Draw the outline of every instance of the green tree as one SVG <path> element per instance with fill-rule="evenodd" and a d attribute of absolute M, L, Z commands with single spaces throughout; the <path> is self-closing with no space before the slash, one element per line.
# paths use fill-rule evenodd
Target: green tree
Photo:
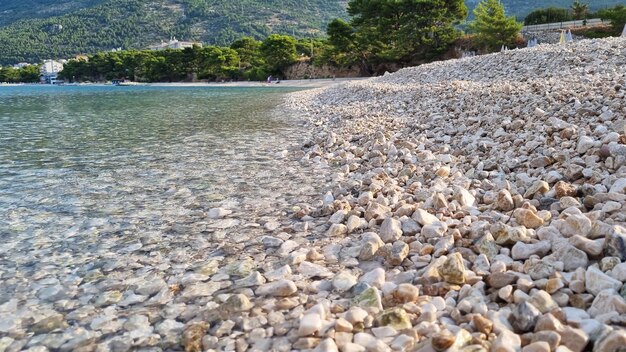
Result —
<path fill-rule="evenodd" d="M 235 50 L 238 54 L 241 64 L 241 68 L 245 70 L 253 66 L 262 66 L 266 64 L 261 56 L 260 49 L 262 43 L 250 37 L 244 37 L 235 41 L 231 44 L 230 48 Z"/>
<path fill-rule="evenodd" d="M 573 18 L 576 20 L 581 20 L 586 19 L 589 9 L 589 4 L 585 3 L 582 3 L 578 0 L 574 0 L 574 1 L 571 7 L 572 11 Z"/>
<path fill-rule="evenodd" d="M 225 78 L 234 78 L 238 71 L 239 56 L 236 50 L 229 48 L 224 48 L 212 46 L 202 48 L 200 55 L 200 69 L 198 73 L 199 78 L 207 78 L 215 80 Z"/>
<path fill-rule="evenodd" d="M 333 65 L 346 67 L 358 63 L 363 71 L 370 71 L 369 66 L 369 59 L 367 54 L 361 47 L 354 29 L 349 23 L 341 19 L 334 19 L 327 27 L 327 31 L 329 47 L 322 53 L 323 59 L 327 62 Z"/>
<path fill-rule="evenodd" d="M 567 9 L 563 8 L 549 7 L 535 10 L 528 14 L 524 20 L 524 25 L 533 25 L 549 23 L 571 21 L 572 17 L 570 13 Z"/>
<path fill-rule="evenodd" d="M 348 13 L 352 16 L 350 24 L 340 20 L 332 21 L 328 27 L 329 42 L 341 52 L 350 53 L 344 59 L 361 62 L 363 70 L 373 73 L 378 66 L 390 63 L 402 65 L 415 64 L 438 57 L 458 38 L 458 33 L 453 26 L 467 17 L 467 9 L 463 0 L 351 0 L 348 5 Z"/>
<path fill-rule="evenodd" d="M 20 82 L 29 83 L 39 82 L 40 71 L 40 67 L 37 65 L 29 65 L 24 67 L 19 70 L 19 78 Z"/>
<path fill-rule="evenodd" d="M 596 15 L 605 20 L 610 20 L 611 25 L 616 33 L 620 33 L 624 27 L 626 23 L 626 7 L 623 5 L 617 5 L 615 7 L 598 11 Z"/>
<path fill-rule="evenodd" d="M 513 44 L 523 25 L 517 22 L 514 17 L 506 17 L 503 4 L 498 0 L 482 0 L 474 10 L 475 20 L 468 26 L 474 34 L 475 32 L 475 38 L 479 46 L 483 46 L 489 50 L 494 50 L 503 45 Z"/>
<path fill-rule="evenodd" d="M 292 36 L 274 34 L 267 37 L 263 42 L 260 48 L 261 53 L 264 59 L 268 64 L 271 69 L 277 73 L 282 73 L 286 67 L 296 62 L 297 58 L 296 41 Z"/>

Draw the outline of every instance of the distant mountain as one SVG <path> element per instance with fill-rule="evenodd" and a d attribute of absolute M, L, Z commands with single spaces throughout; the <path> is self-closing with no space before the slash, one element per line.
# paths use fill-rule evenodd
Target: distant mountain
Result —
<path fill-rule="evenodd" d="M 318 36 L 323 33 L 328 22 L 337 17 L 346 17 L 346 0 L 159 0 L 0 0 L 0 64 L 23 62 L 35 62 L 48 58 L 65 58 L 81 53 L 89 53 L 116 48 L 144 48 L 149 45 L 175 37 L 181 40 L 193 40 L 219 45 L 227 45 L 244 35 L 262 38 L 272 33 L 281 33 L 299 36 Z"/>
<path fill-rule="evenodd" d="M 555 7 L 566 8 L 570 8 L 574 0 L 545 0 L 547 1 L 539 0 L 502 0 L 506 10 L 507 14 L 517 16 L 518 21 L 522 21 L 529 13 L 538 8 Z M 589 4 L 590 10 L 595 11 L 620 4 L 624 4 L 624 0 L 581 0 L 581 2 Z M 472 10 L 480 0 L 465 0 L 471 14 Z"/>
<path fill-rule="evenodd" d="M 152 44 L 175 37 L 182 40 L 192 40 L 219 45 L 226 45 L 244 35 L 262 38 L 273 32 L 305 37 L 323 35 L 327 23 L 338 17 L 347 18 L 346 8 L 348 0 L 0 0 L 0 65 L 21 62 L 38 62 L 47 58 L 64 58 L 83 53 L 87 54 L 115 48 L 144 48 Z M 517 15 L 520 20 L 528 13 L 538 7 L 556 6 L 567 7 L 571 5 L 571 0 L 503 0 L 508 13 Z M 615 0 L 590 0 L 593 10 L 613 5 L 621 1 Z M 471 11 L 479 0 L 466 0 Z"/>

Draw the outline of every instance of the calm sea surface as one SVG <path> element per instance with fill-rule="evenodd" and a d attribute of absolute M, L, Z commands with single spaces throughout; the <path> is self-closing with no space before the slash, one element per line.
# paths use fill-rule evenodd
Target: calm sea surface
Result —
<path fill-rule="evenodd" d="M 114 270 L 130 270 L 126 275 L 137 275 L 133 262 L 145 267 L 149 257 L 155 259 L 154 265 L 143 269 L 165 278 L 179 275 L 168 263 L 201 260 L 217 249 L 215 243 L 232 236 L 241 241 L 248 237 L 234 236 L 238 231 L 250 235 L 250 229 L 239 229 L 245 222 L 262 220 L 303 193 L 316 194 L 295 166 L 286 162 L 283 150 L 302 141 L 303 135 L 291 117 L 276 118 L 271 111 L 289 90 L 276 88 L 52 87 L 0 87 L 0 303 L 15 299 L 53 306 L 57 300 L 75 302 L 71 307 L 57 308 L 70 312 L 89 302 L 90 297 L 76 297 L 81 280 L 95 272 L 105 274 Z M 235 218 L 215 224 L 207 220 L 207 210 L 217 206 L 231 209 Z M 51 287 L 70 292 L 48 298 Z"/>

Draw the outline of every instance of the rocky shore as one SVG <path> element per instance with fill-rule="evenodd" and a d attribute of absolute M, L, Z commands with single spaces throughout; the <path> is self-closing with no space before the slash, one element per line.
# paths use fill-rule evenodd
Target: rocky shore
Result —
<path fill-rule="evenodd" d="M 626 104 L 625 100 L 626 40 L 622 39 L 582 41 L 570 46 L 553 45 L 438 63 L 408 69 L 376 79 L 292 95 L 290 106 L 305 112 L 319 132 L 305 147 L 306 158 L 323 160 L 337 168 L 335 187 L 322 206 L 302 216 L 329 216 L 326 237 L 313 245 L 318 248 L 288 267 L 311 280 L 304 292 L 311 292 L 290 335 L 293 348 L 323 351 L 385 351 L 394 350 L 429 351 L 623 351 L 626 347 Z"/>
<path fill-rule="evenodd" d="M 19 268 L 2 271 L 2 286 L 16 293 L 0 303 L 0 351 L 160 351 L 164 350 L 365 352 L 404 351 L 619 351 L 626 347 L 626 102 L 626 39 L 607 39 L 533 48 L 426 65 L 378 78 L 290 94 L 285 108 L 308 119 L 304 144 L 270 157 L 248 145 L 220 150 L 224 156 L 262 164 L 225 170 L 233 180 L 231 193 L 259 199 L 222 199 L 193 196 L 192 190 L 171 186 L 162 232 L 128 238 L 129 223 L 109 236 L 90 241 L 105 242 L 93 263 L 76 263 L 71 255 L 55 257 L 54 250 L 38 259 L 57 274 L 26 270 L 32 263 L 25 260 Z M 209 176 L 204 165 L 195 165 L 192 181 Z M 25 239 L 6 248 L 47 246 Z M 187 154 L 190 158 L 206 140 L 198 139 Z M 263 180 L 261 185 L 247 180 L 251 173 Z M 179 223 L 182 209 L 189 222 Z"/>

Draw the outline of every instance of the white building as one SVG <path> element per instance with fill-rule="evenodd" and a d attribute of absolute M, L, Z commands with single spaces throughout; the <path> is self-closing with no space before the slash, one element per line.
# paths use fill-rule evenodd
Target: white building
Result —
<path fill-rule="evenodd" d="M 202 43 L 196 42 L 183 41 L 179 41 L 175 38 L 172 38 L 170 41 L 166 42 L 161 42 L 160 44 L 156 44 L 148 47 L 151 50 L 155 50 L 176 49 L 192 48 L 195 45 L 202 47 Z"/>
<path fill-rule="evenodd" d="M 64 64 L 62 61 L 48 60 L 44 60 L 44 61 L 40 69 L 40 75 L 42 83 L 52 84 L 57 83 L 58 77 L 58 73 L 63 70 Z"/>

